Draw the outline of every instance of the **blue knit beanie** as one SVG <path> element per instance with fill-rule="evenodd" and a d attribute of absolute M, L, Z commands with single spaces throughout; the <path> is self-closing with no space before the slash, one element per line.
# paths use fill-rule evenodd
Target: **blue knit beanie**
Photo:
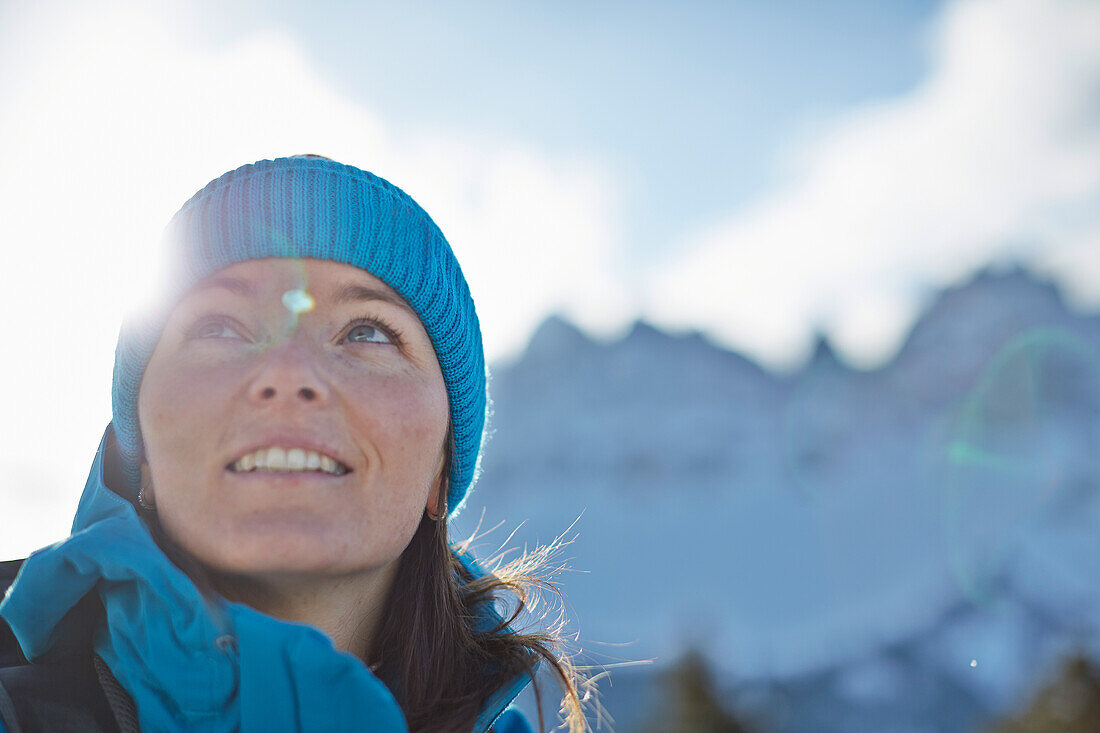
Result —
<path fill-rule="evenodd" d="M 167 227 L 168 266 L 167 292 L 156 311 L 124 322 L 116 350 L 112 392 L 114 429 L 131 500 L 138 490 L 143 449 L 137 410 L 140 382 L 172 306 L 197 281 L 227 266 L 247 260 L 274 257 L 323 259 L 354 265 L 374 275 L 398 292 L 415 310 L 433 344 L 447 389 L 453 438 L 447 507 L 453 517 L 477 475 L 487 405 L 486 374 L 480 327 L 468 285 L 446 239 L 427 213 L 400 188 L 366 171 L 317 156 L 300 156 L 261 161 L 240 167 L 213 180 L 183 205 Z"/>

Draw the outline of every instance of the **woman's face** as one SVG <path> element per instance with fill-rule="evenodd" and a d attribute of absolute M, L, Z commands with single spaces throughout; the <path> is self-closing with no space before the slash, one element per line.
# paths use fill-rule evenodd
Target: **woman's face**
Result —
<path fill-rule="evenodd" d="M 168 535 L 206 566 L 218 572 L 247 575 L 346 574 L 385 568 L 398 558 L 410 540 L 426 507 L 434 507 L 443 478 L 445 441 L 449 415 L 446 389 L 434 349 L 417 316 L 391 288 L 358 267 L 327 261 L 268 258 L 240 263 L 223 269 L 194 286 L 175 306 L 146 370 L 139 394 L 139 415 L 148 464 L 146 474 L 158 519 Z"/>

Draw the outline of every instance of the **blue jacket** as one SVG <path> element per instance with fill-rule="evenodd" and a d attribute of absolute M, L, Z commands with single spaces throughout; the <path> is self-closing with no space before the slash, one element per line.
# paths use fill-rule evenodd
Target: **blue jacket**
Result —
<path fill-rule="evenodd" d="M 188 576 L 167 559 L 130 503 L 104 485 L 103 465 L 109 427 L 96 454 L 69 538 L 36 552 L 27 559 L 0 608 L 28 660 L 63 657 L 67 651 L 87 648 L 87 633 L 65 615 L 90 592 L 97 592 L 105 610 L 104 622 L 94 631 L 91 645 L 135 703 L 141 728 L 146 731 L 325 731 L 366 730 L 384 733 L 407 731 L 405 719 L 391 692 L 359 659 L 334 648 L 329 637 L 311 626 L 277 620 L 242 604 L 204 597 Z M 522 674 L 490 696 L 475 726 L 474 732 L 523 733 L 530 728 L 515 709 L 504 710 L 529 681 Z M 459 556 L 468 569 L 481 573 L 472 557 Z"/>

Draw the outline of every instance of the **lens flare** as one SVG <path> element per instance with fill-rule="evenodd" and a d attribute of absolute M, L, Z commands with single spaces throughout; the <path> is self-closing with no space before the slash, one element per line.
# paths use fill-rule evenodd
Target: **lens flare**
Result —
<path fill-rule="evenodd" d="M 309 290 L 309 281 L 304 261 L 296 256 L 288 256 L 287 259 L 292 263 L 294 272 L 292 282 L 296 287 L 286 290 L 281 297 L 281 301 L 287 311 L 286 320 L 282 332 L 275 341 L 276 344 L 286 338 L 290 338 L 298 329 L 300 317 L 314 309 L 315 301 Z"/>
<path fill-rule="evenodd" d="M 282 297 L 282 302 L 287 309 L 293 314 L 298 315 L 311 311 L 315 306 L 315 302 L 312 296 L 306 291 L 302 289 L 293 289 L 285 292 Z"/>
<path fill-rule="evenodd" d="M 940 465 L 943 469 L 943 516 L 948 563 L 960 588 L 975 603 L 988 603 L 993 599 L 1002 567 L 1024 532 L 1050 515 L 1073 511 L 1082 498 L 1075 495 L 1088 459 L 1096 449 L 1088 443 L 1097 426 L 1092 422 L 1100 411 L 1100 355 L 1089 341 L 1065 329 L 1038 327 L 1016 336 L 993 356 L 947 422 L 949 428 L 941 447 Z"/>

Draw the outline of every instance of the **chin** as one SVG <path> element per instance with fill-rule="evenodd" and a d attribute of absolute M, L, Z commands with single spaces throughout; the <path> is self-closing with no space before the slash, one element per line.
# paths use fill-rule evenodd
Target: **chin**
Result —
<path fill-rule="evenodd" d="M 269 523 L 233 533 L 230 542 L 223 537 L 207 538 L 211 542 L 180 543 L 201 564 L 214 573 L 239 576 L 315 575 L 322 576 L 346 575 L 366 571 L 386 564 L 385 558 L 377 558 L 371 548 L 363 547 L 361 543 L 352 544 L 345 533 L 335 532 L 330 528 L 296 522 L 292 523 Z"/>

